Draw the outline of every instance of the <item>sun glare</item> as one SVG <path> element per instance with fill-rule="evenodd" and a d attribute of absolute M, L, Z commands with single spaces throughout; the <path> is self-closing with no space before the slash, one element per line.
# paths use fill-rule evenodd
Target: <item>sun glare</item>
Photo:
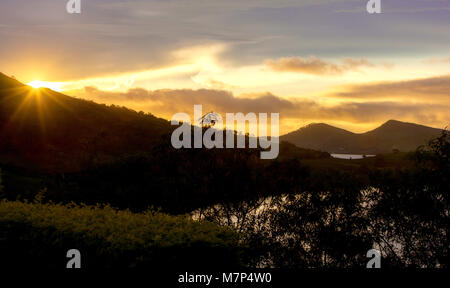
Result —
<path fill-rule="evenodd" d="M 36 89 L 41 88 L 48 88 L 52 90 L 60 92 L 62 89 L 62 83 L 56 82 L 49 82 L 37 80 L 35 80 L 28 83 L 26 84 Z"/>

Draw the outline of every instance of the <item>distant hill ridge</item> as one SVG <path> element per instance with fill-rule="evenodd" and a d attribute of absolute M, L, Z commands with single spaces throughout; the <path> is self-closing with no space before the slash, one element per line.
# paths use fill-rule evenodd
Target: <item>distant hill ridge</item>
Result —
<path fill-rule="evenodd" d="M 75 171 L 97 163 L 103 163 L 123 156 L 144 153 L 152 153 L 152 148 L 160 144 L 174 128 L 169 121 L 154 116 L 148 113 L 138 112 L 123 107 L 109 106 L 71 97 L 45 88 L 37 89 L 27 86 L 12 78 L 0 73 L 0 163 L 51 171 Z M 343 153 L 376 154 L 398 149 L 402 151 L 411 151 L 439 134 L 441 130 L 420 125 L 391 120 L 376 129 L 365 133 L 358 134 L 322 123 L 311 124 L 281 137 L 280 158 L 328 158 L 330 153 Z M 329 153 L 321 153 L 313 150 L 325 151 Z"/>
<path fill-rule="evenodd" d="M 0 72 L 0 89 L 11 88 L 13 88 L 25 86 L 25 85 L 14 78 L 13 77 L 9 77 L 4 74 Z"/>
<path fill-rule="evenodd" d="M 137 112 L 123 107 L 109 106 L 71 97 L 45 88 L 35 89 L 5 75 L 0 72 L 0 163 L 15 165 L 23 167 L 42 169 L 52 171 L 67 171 L 78 170 L 93 163 L 105 161 L 124 155 L 138 153 L 147 153 L 153 147 L 160 142 L 162 137 L 172 129 L 169 121 L 159 118 L 147 113 Z"/>
<path fill-rule="evenodd" d="M 392 152 L 395 148 L 401 151 L 413 151 L 419 146 L 427 143 L 427 141 L 439 135 L 443 130 L 412 123 L 403 122 L 395 120 L 389 120 L 376 129 L 363 133 L 355 133 L 323 123 L 313 123 L 294 131 L 280 137 L 281 141 L 286 141 L 294 144 L 299 147 L 323 151 L 331 153 L 375 154 Z"/>
<path fill-rule="evenodd" d="M 148 113 L 138 112 L 123 107 L 109 106 L 71 97 L 45 88 L 35 89 L 5 75 L 0 72 L 0 164 L 48 172 L 73 172 L 104 163 L 114 162 L 124 157 L 135 155 L 146 155 L 154 153 L 154 149 L 167 144 L 171 132 L 176 127 L 171 125 L 169 121 L 156 117 Z M 280 143 L 280 159 L 293 158 L 312 159 L 331 157 L 328 153 L 299 148 L 289 143 Z"/>

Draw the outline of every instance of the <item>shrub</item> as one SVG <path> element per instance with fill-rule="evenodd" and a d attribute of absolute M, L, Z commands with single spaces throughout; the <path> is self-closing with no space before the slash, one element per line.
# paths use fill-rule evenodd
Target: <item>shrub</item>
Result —
<path fill-rule="evenodd" d="M 0 253 L 3 265 L 14 266 L 59 267 L 64 268 L 67 262 L 66 253 L 69 249 L 79 249 L 82 256 L 82 267 L 209 267 L 240 266 L 237 234 L 231 230 L 206 221 L 197 222 L 186 216 L 173 216 L 150 210 L 139 214 L 114 209 L 108 206 L 64 205 L 37 202 L 33 203 L 2 200 L 0 204 Z"/>

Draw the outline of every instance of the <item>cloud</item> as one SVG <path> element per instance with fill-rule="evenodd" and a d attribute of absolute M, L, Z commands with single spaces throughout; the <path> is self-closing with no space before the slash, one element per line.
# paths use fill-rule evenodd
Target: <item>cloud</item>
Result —
<path fill-rule="evenodd" d="M 426 63 L 431 64 L 435 64 L 450 63 L 450 57 L 446 57 L 448 58 L 431 58 L 425 61 Z"/>
<path fill-rule="evenodd" d="M 373 67 L 375 65 L 366 59 L 362 58 L 358 59 L 346 58 L 342 59 L 341 64 L 336 64 L 332 62 L 321 59 L 315 56 L 310 56 L 305 58 L 299 57 L 288 57 L 280 58 L 275 60 L 271 59 L 267 59 L 265 63 L 271 70 L 281 72 L 292 72 L 319 75 L 326 75 L 330 74 L 332 75 L 341 74 L 348 71 L 356 71 L 362 67 Z"/>
<path fill-rule="evenodd" d="M 405 57 L 405 50 L 410 55 L 422 57 L 438 55 L 447 49 L 450 43 L 449 20 L 448 14 L 435 12 L 419 17 L 393 13 L 383 14 L 383 21 L 367 16 L 366 12 L 354 15 L 344 15 L 333 11 L 360 6 L 363 10 L 366 4 L 355 0 L 246 0 L 211 1 L 199 0 L 174 0 L 170 1 L 152 0 L 89 0 L 82 4 L 83 13 L 75 17 L 65 12 L 65 1 L 45 0 L 34 1 L 24 0 L 2 0 L 0 12 L 0 36 L 2 43 L 0 57 L 0 65 L 4 71 L 30 81 L 37 79 L 48 81 L 71 81 L 167 67 L 173 64 L 172 52 L 184 47 L 220 42 L 229 45 L 230 49 L 219 59 L 239 66 L 257 65 L 265 59 L 276 59 L 282 55 L 308 55 L 313 54 L 330 59 L 343 56 L 360 57 L 367 55 L 397 59 Z M 436 1 L 410 0 L 407 5 L 402 2 L 387 4 L 414 8 L 429 7 L 433 1 L 433 8 L 448 6 L 448 1 Z"/>
<path fill-rule="evenodd" d="M 316 103 L 302 109 L 304 117 L 313 117 L 319 119 L 337 120 L 354 123 L 384 122 L 389 119 L 407 120 L 418 123 L 423 123 L 429 125 L 441 125 L 441 123 L 448 123 L 450 119 L 447 115 L 447 111 L 450 109 L 450 105 L 428 104 L 406 103 L 387 101 L 380 102 L 372 101 L 370 102 L 358 102 L 342 103 L 329 107 L 325 107 Z"/>
<path fill-rule="evenodd" d="M 194 104 L 202 104 L 205 110 L 213 110 L 221 113 L 232 112 L 238 112 L 247 113 L 252 112 L 259 113 L 265 112 L 267 113 L 293 110 L 296 106 L 293 102 L 276 96 L 269 93 L 263 93 L 246 97 L 236 97 L 230 92 L 222 90 L 204 89 L 195 90 L 187 89 L 164 89 L 151 91 L 140 88 L 131 89 L 126 92 L 117 92 L 103 91 L 93 87 L 85 87 L 83 91 L 73 91 L 68 93 L 84 98 L 108 104 L 135 104 L 134 106 L 146 107 L 153 110 L 166 115 L 170 115 L 180 112 L 192 112 Z"/>
<path fill-rule="evenodd" d="M 76 96 L 108 104 L 123 105 L 134 109 L 152 113 L 157 116 L 169 119 L 176 113 L 182 112 L 192 114 L 194 104 L 203 104 L 203 111 L 214 111 L 222 114 L 239 112 L 246 113 L 252 112 L 257 113 L 280 113 L 282 133 L 286 133 L 293 127 L 299 127 L 306 122 L 315 122 L 342 123 L 348 123 L 348 125 L 374 123 L 381 124 L 387 120 L 392 119 L 414 122 L 437 127 L 445 127 L 450 121 L 448 113 L 450 109 L 450 104 L 426 103 L 417 103 L 405 101 L 367 101 L 361 102 L 355 101 L 338 103 L 331 105 L 312 100 L 298 99 L 285 99 L 269 93 L 264 93 L 236 96 L 230 92 L 221 90 L 202 89 L 198 90 L 184 89 L 165 89 L 153 91 L 139 88 L 130 90 L 126 92 L 119 92 L 103 91 L 93 87 L 87 87 L 83 90 L 73 92 Z"/>
<path fill-rule="evenodd" d="M 337 92 L 332 93 L 327 96 L 351 99 L 382 99 L 413 100 L 433 103 L 440 102 L 450 103 L 450 75 L 420 79 L 406 81 L 390 82 L 385 82 L 372 84 L 358 85 L 350 85 L 339 88 Z"/>

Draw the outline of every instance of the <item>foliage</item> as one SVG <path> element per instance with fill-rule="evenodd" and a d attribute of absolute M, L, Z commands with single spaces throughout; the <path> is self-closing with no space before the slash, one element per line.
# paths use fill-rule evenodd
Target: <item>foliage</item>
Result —
<path fill-rule="evenodd" d="M 333 170 L 312 171 L 308 169 L 303 169 L 294 162 L 284 164 L 280 167 L 272 166 L 280 175 L 274 174 L 278 186 L 287 193 L 274 195 L 258 201 L 235 203 L 224 202 L 207 209 L 201 209 L 196 212 L 199 217 L 238 229 L 250 248 L 246 250 L 246 262 L 253 267 L 317 267 L 364 268 L 367 262 L 366 253 L 371 248 L 380 249 L 382 256 L 382 267 L 449 267 L 450 188 L 449 181 L 450 172 L 448 159 L 449 145 L 448 131 L 444 131 L 440 137 L 431 141 L 429 145 L 420 149 L 415 153 L 416 167 L 407 169 L 375 169 L 371 167 L 362 174 Z"/>
<path fill-rule="evenodd" d="M 449 235 L 450 219 L 450 164 L 448 156 L 450 151 L 450 141 L 449 132 L 444 130 L 440 136 L 430 141 L 426 147 L 420 147 L 415 154 L 416 164 L 416 169 L 403 171 L 395 173 L 379 173 L 375 179 L 379 193 L 376 198 L 377 204 L 372 211 L 372 228 L 378 231 L 378 237 L 385 243 L 386 255 L 392 258 L 392 262 L 399 266 L 426 267 L 450 267 L 449 245 L 450 241 Z"/>
<path fill-rule="evenodd" d="M 35 174 L 35 180 L 31 179 L 33 174 L 14 168 L 8 167 L 8 188 L 6 192 L 7 198 L 14 201 L 20 194 L 20 199 L 33 199 L 36 193 L 43 189 L 47 189 L 44 199 L 65 203 L 71 202 L 91 204 L 106 203 L 118 208 L 141 212 L 149 206 L 161 207 L 166 212 L 177 214 L 189 212 L 197 208 L 208 206 L 226 199 L 232 201 L 250 200 L 290 190 L 292 174 L 299 166 L 289 166 L 300 162 L 290 159 L 330 159 L 328 153 L 300 149 L 289 145 L 284 158 L 279 161 L 272 162 L 260 160 L 259 149 L 174 149 L 170 143 L 170 135 L 166 135 L 162 142 L 152 149 L 152 153 L 146 154 L 141 153 L 125 156 L 113 162 L 94 166 L 79 172 L 59 174 Z M 34 187 L 34 192 L 29 192 Z"/>
<path fill-rule="evenodd" d="M 373 248 L 382 250 L 382 267 L 449 267 L 449 203 L 450 183 L 448 130 L 414 153 L 399 152 L 356 160 L 332 159 L 328 153 L 299 148 L 289 143 L 280 143 L 280 157 L 273 161 L 261 161 L 258 149 L 173 149 L 170 143 L 170 122 L 149 115 L 114 106 L 109 107 L 70 97 L 44 89 L 32 90 L 0 75 L 0 145 L 0 162 L 2 166 L 0 197 L 10 199 L 0 203 L 0 253 L 5 263 L 19 265 L 25 264 L 64 267 L 66 250 L 73 248 L 82 250 L 87 266 L 106 267 L 129 266 L 164 266 L 176 263 L 180 266 L 239 265 L 241 244 L 245 242 L 244 261 L 250 267 L 365 267 L 367 250 Z M 380 131 L 390 139 L 399 137 L 408 145 L 415 145 L 416 138 L 425 138 L 437 131 L 390 121 L 364 142 L 342 140 L 347 132 L 339 130 L 331 144 L 340 147 L 347 143 L 369 145 L 376 144 Z M 194 215 L 237 230 L 238 234 L 208 222 L 195 222 L 184 216 L 169 216 L 160 212 L 146 210 L 148 206 L 161 207 L 162 211 L 173 214 L 186 213 L 196 209 Z M 319 130 L 310 130 L 313 139 L 328 138 L 335 128 L 323 127 Z M 383 151 L 391 151 L 392 145 L 382 141 Z M 86 206 L 79 203 L 90 205 L 105 204 L 125 210 L 119 211 L 108 206 Z M 36 199 L 35 203 L 12 201 L 16 199 Z M 401 130 L 412 138 L 402 138 Z M 129 212 L 145 211 L 140 214 Z"/>
<path fill-rule="evenodd" d="M 23 266 L 32 265 L 65 268 L 67 250 L 75 248 L 81 251 L 83 267 L 184 267 L 211 267 L 210 265 L 233 267 L 239 266 L 239 246 L 237 242 L 237 234 L 228 228 L 218 226 L 212 223 L 204 221 L 196 222 L 185 216 L 170 216 L 157 211 L 151 210 L 138 214 L 134 214 L 127 210 L 119 211 L 108 206 L 99 206 L 44 204 L 37 201 L 33 203 L 2 200 L 0 204 L 0 252 L 3 264 Z"/>

